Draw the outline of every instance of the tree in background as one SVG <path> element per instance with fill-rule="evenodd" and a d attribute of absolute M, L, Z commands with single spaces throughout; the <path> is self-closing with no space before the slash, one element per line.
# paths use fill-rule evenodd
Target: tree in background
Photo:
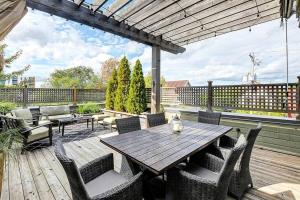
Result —
<path fill-rule="evenodd" d="M 116 69 L 119 64 L 119 63 L 118 59 L 114 58 L 109 58 L 109 59 L 103 62 L 101 68 L 101 79 L 103 83 L 104 84 L 108 84 L 108 82 L 111 76 L 114 69 Z"/>
<path fill-rule="evenodd" d="M 121 60 L 119 65 L 117 73 L 118 79 L 118 84 L 117 88 L 116 93 L 114 108 L 117 111 L 126 111 L 126 101 L 128 96 L 130 81 L 130 69 L 128 61 L 126 57 L 124 56 Z"/>
<path fill-rule="evenodd" d="M 142 64 L 141 66 L 140 60 L 137 60 L 134 67 L 130 83 L 130 86 L 128 98 L 126 106 L 127 110 L 129 113 L 138 114 L 145 111 L 147 107 L 145 83 L 142 68 Z"/>
<path fill-rule="evenodd" d="M 146 76 L 144 77 L 145 83 L 145 87 L 147 88 L 151 88 L 152 86 L 152 76 L 151 72 L 147 72 Z M 165 86 L 166 82 L 166 80 L 162 75 L 160 78 L 160 83 L 162 87 Z"/>
<path fill-rule="evenodd" d="M 6 73 L 4 72 L 5 68 L 10 68 L 12 63 L 17 59 L 18 59 L 21 54 L 22 54 L 22 50 L 17 51 L 16 53 L 10 56 L 6 57 L 5 52 L 5 48 L 8 46 L 5 44 L 0 43 L 0 85 L 4 85 L 4 84 L 6 80 L 10 80 L 11 78 L 16 76 L 20 76 L 31 67 L 28 65 L 20 70 L 9 73 Z M 2 80 L 3 83 L 1 83 Z"/>
<path fill-rule="evenodd" d="M 47 82 L 46 86 L 54 88 L 74 88 L 87 89 L 91 88 L 96 89 L 100 89 L 102 86 L 100 78 L 96 75 L 92 69 L 93 68 L 82 66 L 77 66 L 79 67 L 73 67 L 68 69 L 58 70 L 54 71 L 56 72 L 51 73 L 50 77 L 47 81 Z"/>
<path fill-rule="evenodd" d="M 107 84 L 106 92 L 105 99 L 106 97 L 105 105 L 106 109 L 110 109 L 112 110 L 114 109 L 114 105 L 116 93 L 116 91 L 118 84 L 117 76 L 117 72 L 116 68 L 114 68 L 111 75 L 109 80 Z"/>

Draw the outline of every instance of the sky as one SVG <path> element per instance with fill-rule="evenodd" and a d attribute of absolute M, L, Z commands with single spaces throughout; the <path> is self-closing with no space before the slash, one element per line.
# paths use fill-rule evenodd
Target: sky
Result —
<path fill-rule="evenodd" d="M 5 42 L 8 46 L 6 53 L 9 55 L 19 50 L 23 50 L 23 54 L 12 65 L 11 70 L 17 70 L 29 64 L 31 65 L 30 70 L 25 73 L 24 76 L 35 76 L 37 81 L 37 86 L 41 86 L 49 77 L 50 73 L 57 69 L 64 69 L 81 65 L 92 67 L 96 73 L 100 73 L 101 63 L 108 59 L 113 57 L 120 58 L 125 55 L 133 65 L 137 59 L 140 59 L 143 66 L 144 74 L 151 70 L 151 47 L 83 25 L 34 10 L 29 9 L 28 13 L 10 33 L 6 38 Z M 214 84 L 240 84 L 243 76 L 250 71 L 252 65 L 249 57 L 249 53 L 254 52 L 257 58 L 261 60 L 262 64 L 257 69 L 258 80 L 262 83 L 282 83 L 286 81 L 285 34 L 284 28 L 280 25 L 280 19 L 252 27 L 250 32 L 248 28 L 184 46 L 186 47 L 186 52 L 176 55 L 162 51 L 161 60 L 161 74 L 168 80 L 189 80 L 192 85 L 206 85 L 208 80 L 212 80 Z M 296 82 L 297 78 L 300 74 L 299 58 L 300 52 L 300 30 L 295 15 L 288 21 L 289 50 L 289 76 L 290 82 Z"/>

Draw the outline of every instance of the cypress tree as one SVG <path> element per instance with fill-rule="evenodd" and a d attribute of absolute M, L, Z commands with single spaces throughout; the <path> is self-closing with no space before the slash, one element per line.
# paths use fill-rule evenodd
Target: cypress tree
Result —
<path fill-rule="evenodd" d="M 110 109 L 113 110 L 114 108 L 114 103 L 116 94 L 117 84 L 118 86 L 117 77 L 117 70 L 114 68 L 108 82 L 106 92 L 106 101 L 105 103 L 106 109 Z"/>
<path fill-rule="evenodd" d="M 115 99 L 114 108 L 116 111 L 126 111 L 126 101 L 128 96 L 130 81 L 130 69 L 128 61 L 126 57 L 124 56 L 121 60 L 119 65 L 117 75 L 118 79 L 118 84 L 116 92 L 116 95 Z"/>
<path fill-rule="evenodd" d="M 139 60 L 137 60 L 134 67 L 133 72 L 131 79 L 130 85 L 129 94 L 127 102 L 127 111 L 134 114 L 139 114 L 145 110 L 147 106 L 146 99 L 146 94 L 145 83 L 142 68 L 142 66 Z"/>

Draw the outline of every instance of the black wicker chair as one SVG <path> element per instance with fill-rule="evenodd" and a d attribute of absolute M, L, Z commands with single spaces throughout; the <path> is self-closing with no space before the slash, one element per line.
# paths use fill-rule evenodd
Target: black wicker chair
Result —
<path fill-rule="evenodd" d="M 151 114 L 147 115 L 147 119 L 149 127 L 152 127 L 161 125 L 166 124 L 165 113 L 158 113 L 156 114 Z"/>
<path fill-rule="evenodd" d="M 186 199 L 193 200 L 223 200 L 227 197 L 227 193 L 230 179 L 236 163 L 239 157 L 245 148 L 246 146 L 246 142 L 245 138 L 242 134 L 235 146 L 231 151 L 228 157 L 224 160 L 221 159 L 211 154 L 203 153 L 201 152 L 192 157 L 191 156 L 191 161 L 188 165 L 184 170 L 177 169 L 169 170 L 167 178 L 167 199 L 178 200 L 182 200 Z"/>
<path fill-rule="evenodd" d="M 55 152 L 56 156 L 62 165 L 66 173 L 71 188 L 72 196 L 74 200 L 101 200 L 142 200 L 142 172 L 128 179 L 122 176 L 113 170 L 113 155 L 111 154 L 106 155 L 87 164 L 78 169 L 75 162 L 67 156 L 64 148 L 60 140 L 56 145 Z"/>
<path fill-rule="evenodd" d="M 212 112 L 198 111 L 198 122 L 212 124 L 219 125 L 221 117 L 221 113 L 216 112 Z"/>
<path fill-rule="evenodd" d="M 249 189 L 249 186 L 253 188 L 253 184 L 249 167 L 250 160 L 253 147 L 256 139 L 258 135 L 262 128 L 261 124 L 259 123 L 257 127 L 249 130 L 247 137 L 247 145 L 243 154 L 240 161 L 236 165 L 230 182 L 229 189 L 229 193 L 238 199 L 242 199 L 241 198 L 245 192 Z M 223 159 L 227 159 L 225 158 L 228 157 L 230 151 L 234 146 L 236 144 L 237 140 L 228 136 L 223 136 L 220 140 L 220 145 L 219 149 L 222 155 Z"/>
<path fill-rule="evenodd" d="M 133 116 L 133 117 L 118 119 L 116 119 L 116 123 L 117 129 L 119 134 L 123 134 L 134 131 L 141 130 L 141 128 L 140 121 L 138 116 Z M 122 159 L 120 173 L 125 176 L 128 177 L 132 177 L 136 170 L 132 168 L 136 168 L 136 166 L 132 166 L 130 167 L 129 163 L 126 158 L 126 157 L 122 155 Z"/>
<path fill-rule="evenodd" d="M 116 119 L 116 124 L 118 133 L 121 134 L 122 134 L 134 131 L 141 130 L 141 128 L 140 121 L 138 116 L 133 116 L 133 117 L 118 119 Z"/>

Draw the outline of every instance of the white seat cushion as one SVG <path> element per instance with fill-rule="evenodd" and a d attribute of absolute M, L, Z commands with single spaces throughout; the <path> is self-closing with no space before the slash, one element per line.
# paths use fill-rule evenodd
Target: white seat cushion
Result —
<path fill-rule="evenodd" d="M 91 197 L 101 194 L 122 184 L 126 182 L 128 180 L 113 170 L 111 170 L 107 172 L 89 182 L 85 185 L 88 193 Z"/>
<path fill-rule="evenodd" d="M 49 133 L 48 131 L 50 130 L 46 127 L 39 127 L 39 128 L 32 130 L 30 135 L 28 137 L 27 142 L 31 142 L 42 138 L 48 137 Z"/>
<path fill-rule="evenodd" d="M 104 114 L 97 114 L 99 115 L 95 115 L 91 116 L 97 121 L 100 121 L 104 119 L 105 118 L 110 117 L 108 115 Z"/>
<path fill-rule="evenodd" d="M 115 124 L 116 122 L 114 121 L 118 118 L 114 117 L 108 117 L 103 119 L 103 123 L 110 124 Z"/>

